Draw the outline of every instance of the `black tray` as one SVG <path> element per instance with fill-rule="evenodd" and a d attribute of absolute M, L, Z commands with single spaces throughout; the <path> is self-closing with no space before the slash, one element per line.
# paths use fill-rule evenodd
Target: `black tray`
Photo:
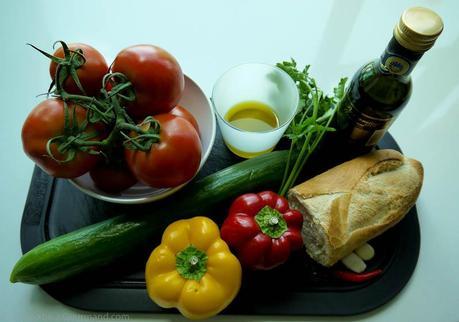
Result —
<path fill-rule="evenodd" d="M 286 264 L 267 272 L 244 272 L 241 291 L 231 305 L 222 314 L 267 315 L 351 315 L 369 311 L 382 305 L 397 295 L 406 284 L 411 276 L 417 263 L 420 245 L 420 232 L 416 210 L 414 206 L 407 215 L 399 224 L 371 242 L 376 252 L 375 258 L 368 262 L 368 268 L 382 268 L 385 272 L 375 280 L 359 284 L 354 284 L 335 280 L 329 270 L 316 264 L 302 251 L 295 254 Z M 34 171 L 23 215 L 21 227 L 21 245 L 24 253 L 39 244 L 52 238 L 121 213 L 134 213 L 155 208 L 155 203 L 139 206 L 124 206 L 107 203 L 85 195 L 65 180 L 52 178 L 36 167 Z M 149 300 L 145 287 L 144 274 L 144 265 L 151 250 L 158 245 L 160 236 L 155 236 L 149 243 L 149 248 L 140 250 L 119 264 L 78 276 L 71 280 L 41 286 L 47 293 L 63 303 L 76 308 L 95 311 L 173 313 L 174 309 L 164 310 Z M 218 133 L 212 153 L 198 177 L 204 176 L 241 160 L 227 150 Z M 399 150 L 398 145 L 388 133 L 379 144 L 380 148 L 391 148 Z M 225 217 L 225 205 L 221 205 L 210 215 L 219 225 Z M 314 162 L 317 166 L 306 176 L 310 176 L 326 168 L 325 162 Z"/>

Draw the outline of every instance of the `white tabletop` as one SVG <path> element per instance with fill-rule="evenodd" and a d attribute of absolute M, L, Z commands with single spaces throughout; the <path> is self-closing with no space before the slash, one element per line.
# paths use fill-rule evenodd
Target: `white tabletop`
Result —
<path fill-rule="evenodd" d="M 34 96 L 46 91 L 49 81 L 47 60 L 24 44 L 30 42 L 41 48 L 51 50 L 51 44 L 57 40 L 88 43 L 99 49 L 110 62 L 123 47 L 140 43 L 152 43 L 167 49 L 177 58 L 186 74 L 190 76 L 209 94 L 216 78 L 231 66 L 246 62 L 274 63 L 293 57 L 301 64 L 312 64 L 311 72 L 323 89 L 330 90 L 341 76 L 350 76 L 364 63 L 380 55 L 390 37 L 394 25 L 405 8 L 414 5 L 428 6 L 438 12 L 444 19 L 446 29 L 433 48 L 422 59 L 413 73 L 414 90 L 410 103 L 390 130 L 406 154 L 421 161 L 425 168 L 424 187 L 417 203 L 421 230 L 421 247 L 418 265 L 409 283 L 397 297 L 381 308 L 367 314 L 341 319 L 348 321 L 367 319 L 373 321 L 459 321 L 459 250 L 459 215 L 457 207 L 459 173 L 457 166 L 459 155 L 456 141 L 459 137 L 459 1 L 362 1 L 252 1 L 243 0 L 173 1 L 80 1 L 3 1 L 0 5 L 0 65 L 1 125 L 0 130 L 2 177 L 0 192 L 2 224 L 0 228 L 1 247 L 0 286 L 0 321 L 91 321 L 100 320 L 165 321 L 178 319 L 176 315 L 129 314 L 124 316 L 100 315 L 70 308 L 51 298 L 38 287 L 24 284 L 9 284 L 8 279 L 12 267 L 21 254 L 19 236 L 20 221 L 34 164 L 23 153 L 20 138 L 21 125 L 29 111 L 42 99 Z M 313 321 L 336 320 L 331 317 L 242 317 L 238 320 L 303 320 Z M 214 320 L 233 320 L 233 317 L 218 317 Z"/>

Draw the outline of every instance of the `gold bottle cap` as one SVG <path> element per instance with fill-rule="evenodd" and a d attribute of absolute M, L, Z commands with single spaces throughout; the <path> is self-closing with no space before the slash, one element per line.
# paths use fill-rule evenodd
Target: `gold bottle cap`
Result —
<path fill-rule="evenodd" d="M 410 50 L 417 52 L 424 52 L 431 48 L 442 31 L 443 29 L 443 22 L 440 16 L 433 11 L 429 9 L 421 7 L 412 7 L 404 11 L 397 25 L 395 26 L 394 33 L 395 38 L 400 45 Z"/>

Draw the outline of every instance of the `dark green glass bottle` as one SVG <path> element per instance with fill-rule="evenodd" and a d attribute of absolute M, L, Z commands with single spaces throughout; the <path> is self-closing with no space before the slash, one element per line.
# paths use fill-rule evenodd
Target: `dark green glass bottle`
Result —
<path fill-rule="evenodd" d="M 334 120 L 334 124 L 337 129 L 335 136 L 335 143 L 344 157 L 351 157 L 368 152 L 375 146 L 406 105 L 411 95 L 412 83 L 410 74 L 416 64 L 425 52 L 432 47 L 443 28 L 441 18 L 435 13 L 429 9 L 417 7 L 408 9 L 403 13 L 401 18 L 394 30 L 394 35 L 380 58 L 369 63 L 360 68 L 351 80 Z"/>

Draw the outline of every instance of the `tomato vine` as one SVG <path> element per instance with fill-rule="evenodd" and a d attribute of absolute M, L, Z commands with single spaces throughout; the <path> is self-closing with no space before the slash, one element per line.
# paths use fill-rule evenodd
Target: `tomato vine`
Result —
<path fill-rule="evenodd" d="M 88 96 L 79 79 L 77 71 L 87 62 L 82 49 L 71 50 L 64 41 L 56 41 L 53 46 L 59 43 L 62 47 L 64 54 L 63 58 L 54 56 L 30 44 L 29 45 L 57 64 L 55 75 L 48 89 L 47 95 L 62 100 L 64 104 L 64 129 L 63 134 L 50 138 L 46 145 L 47 155 L 57 162 L 62 163 L 73 161 L 79 150 L 91 154 L 101 154 L 107 156 L 115 146 L 121 144 L 127 149 L 149 151 L 152 145 L 160 140 L 159 133 L 161 125 L 151 116 L 146 117 L 140 124 L 136 124 L 126 111 L 124 104 L 135 100 L 135 94 L 132 84 L 123 73 L 108 73 L 104 76 L 101 84 L 100 95 L 96 96 Z M 84 132 L 89 125 L 101 125 L 105 128 L 111 129 L 103 140 L 95 134 Z M 74 115 L 70 116 L 69 104 L 76 104 L 86 109 L 86 120 L 79 125 L 75 115 L 76 107 L 72 109 Z M 82 94 L 69 93 L 65 90 L 64 84 L 70 76 Z M 51 148 L 55 143 L 57 147 L 57 151 L 66 156 L 63 161 L 54 156 Z"/>

